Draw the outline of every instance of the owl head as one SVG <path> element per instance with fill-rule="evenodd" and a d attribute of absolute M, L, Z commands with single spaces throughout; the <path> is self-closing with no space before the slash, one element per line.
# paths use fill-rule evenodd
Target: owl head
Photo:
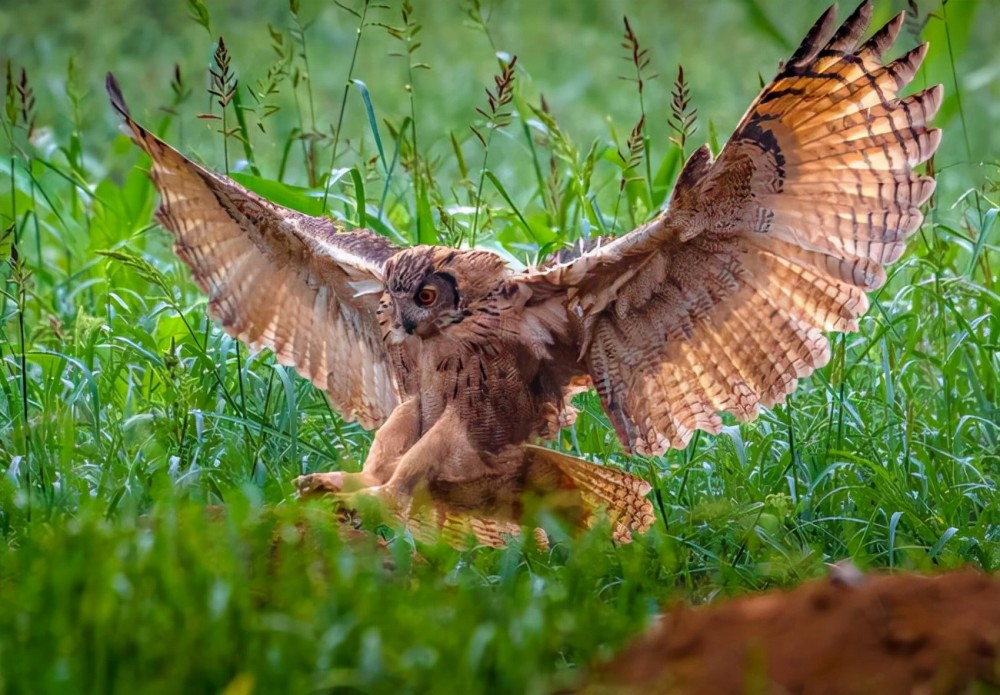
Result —
<path fill-rule="evenodd" d="M 476 313 L 489 306 L 506 272 L 506 266 L 501 258 L 489 252 L 473 250 L 463 251 L 446 247 L 418 247 L 402 251 L 389 259 L 385 267 L 384 291 L 379 310 L 379 319 L 390 332 L 393 342 L 401 342 L 411 335 L 426 339 L 460 330 L 460 326 Z"/>

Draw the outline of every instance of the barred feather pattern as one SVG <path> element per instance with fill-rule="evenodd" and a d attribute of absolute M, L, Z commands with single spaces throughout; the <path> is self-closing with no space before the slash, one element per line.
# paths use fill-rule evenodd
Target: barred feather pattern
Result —
<path fill-rule="evenodd" d="M 557 490 L 572 491 L 578 498 L 576 523 L 582 527 L 590 527 L 600 519 L 607 518 L 611 524 L 613 538 L 620 542 L 631 542 L 633 533 L 647 532 L 655 520 L 652 504 L 646 497 L 652 488 L 649 483 L 617 468 L 596 464 L 546 448 L 526 444 L 525 452 L 528 463 L 527 475 L 528 487 L 551 499 Z"/>
<path fill-rule="evenodd" d="M 830 349 L 823 331 L 854 331 L 868 306 L 866 294 L 886 282 L 884 266 L 897 260 L 923 218 L 919 209 L 934 191 L 934 180 L 913 170 L 937 149 L 941 132 L 928 126 L 942 100 L 940 85 L 900 99 L 926 53 L 926 43 L 888 63 L 883 57 L 901 29 L 903 14 L 862 42 L 873 8 L 866 1 L 837 29 L 833 6 L 819 19 L 796 52 L 755 100 L 715 162 L 706 147 L 694 152 L 679 177 L 667 211 L 647 225 L 569 260 L 523 273 L 515 281 L 532 289 L 537 306 L 550 306 L 555 297 L 564 296 L 572 328 L 558 338 L 578 343 L 581 358 L 622 441 L 636 453 L 651 455 L 686 445 L 695 430 L 720 431 L 724 411 L 744 420 L 755 418 L 760 407 L 783 402 L 798 381 L 829 361 Z"/>
<path fill-rule="evenodd" d="M 635 533 L 645 533 L 656 520 L 652 505 L 646 497 L 652 488 L 649 483 L 619 469 L 594 463 L 539 446 L 525 445 L 523 449 L 525 467 L 519 483 L 524 486 L 519 496 L 535 496 L 551 512 L 579 530 L 586 529 L 604 520 L 609 520 L 613 539 L 628 544 Z M 499 511 L 486 508 L 471 512 L 461 509 L 463 505 L 443 503 L 439 500 L 436 504 L 412 507 L 399 516 L 419 540 L 428 542 L 441 538 L 456 548 L 467 548 L 470 541 L 491 547 L 502 547 L 525 530 L 516 510 Z M 544 530 L 536 528 L 531 531 L 538 547 L 548 547 L 548 538 Z"/>
<path fill-rule="evenodd" d="M 273 351 L 279 364 L 294 366 L 298 372 L 328 394 L 332 406 L 348 420 L 356 420 L 369 430 L 381 424 L 400 400 L 397 373 L 412 360 L 404 344 L 384 348 L 376 318 L 378 293 L 359 293 L 358 288 L 381 285 L 385 261 L 399 250 L 382 237 L 364 230 L 341 232 L 327 219 L 308 216 L 270 203 L 231 180 L 202 168 L 134 122 L 115 79 L 109 73 L 107 85 L 112 104 L 125 121 L 125 130 L 153 161 L 150 174 L 162 198 L 156 217 L 174 236 L 174 251 L 189 267 L 193 279 L 209 297 L 208 310 L 226 332 L 256 350 L 267 348 Z"/>
<path fill-rule="evenodd" d="M 406 525 L 416 539 L 424 543 L 433 543 L 440 539 L 457 549 L 464 550 L 475 544 L 495 548 L 506 547 L 510 539 L 522 536 L 522 527 L 516 523 L 484 517 L 450 509 L 444 505 L 431 505 L 413 509 L 406 513 L 398 515 L 400 521 Z M 549 541 L 543 530 L 535 529 L 535 539 L 539 547 L 547 547 Z"/>

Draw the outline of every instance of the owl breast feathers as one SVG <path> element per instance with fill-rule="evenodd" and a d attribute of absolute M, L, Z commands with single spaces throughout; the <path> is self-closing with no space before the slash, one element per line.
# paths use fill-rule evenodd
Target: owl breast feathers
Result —
<path fill-rule="evenodd" d="M 162 197 L 157 219 L 173 234 L 176 252 L 209 298 L 209 311 L 229 334 L 256 349 L 267 348 L 322 390 L 344 418 L 378 430 L 362 472 L 318 474 L 299 481 L 300 490 L 379 495 L 422 526 L 473 533 L 487 543 L 516 528 L 533 498 L 552 499 L 579 525 L 591 524 L 603 508 L 621 540 L 653 523 L 648 484 L 625 473 L 534 446 L 573 421 L 572 395 L 593 386 L 624 447 L 650 457 L 687 444 L 694 431 L 719 432 L 722 412 L 749 421 L 763 407 L 783 402 L 798 381 L 829 361 L 830 349 L 823 331 L 854 331 L 867 307 L 866 293 L 885 283 L 884 266 L 899 259 L 934 188 L 934 180 L 913 170 L 935 152 L 941 132 L 927 126 L 942 100 L 940 85 L 900 98 L 926 53 L 925 44 L 886 64 L 882 58 L 902 27 L 902 14 L 862 42 L 872 9 L 866 1 L 837 29 L 831 7 L 751 106 L 716 159 L 704 146 L 687 159 L 665 212 L 620 238 L 598 240 L 542 266 L 515 273 L 493 252 L 425 246 L 402 249 L 368 230 L 341 231 L 330 221 L 280 207 L 183 156 L 134 122 L 112 75 L 107 89 L 132 138 L 152 159 L 151 176 Z"/>

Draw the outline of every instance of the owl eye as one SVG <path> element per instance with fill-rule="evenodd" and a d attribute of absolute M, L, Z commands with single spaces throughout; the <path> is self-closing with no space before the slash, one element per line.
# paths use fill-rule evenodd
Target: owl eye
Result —
<path fill-rule="evenodd" d="M 430 285 L 426 285 L 420 289 L 416 296 L 416 302 L 419 306 L 426 307 L 431 305 L 437 300 L 438 292 L 434 286 Z"/>

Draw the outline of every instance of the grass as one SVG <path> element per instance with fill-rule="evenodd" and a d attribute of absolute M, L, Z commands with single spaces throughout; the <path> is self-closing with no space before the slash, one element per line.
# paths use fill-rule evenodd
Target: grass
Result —
<path fill-rule="evenodd" d="M 631 546 L 613 547 L 601 531 L 542 552 L 530 547 L 460 552 L 396 537 L 343 541 L 323 507 L 295 503 L 290 480 L 300 472 L 361 466 L 371 435 L 337 418 L 313 388 L 265 355 L 250 355 L 205 318 L 205 302 L 151 220 L 155 196 L 134 146 L 118 135 L 99 87 L 105 69 L 117 71 L 136 114 L 160 134 L 279 203 L 374 228 L 402 243 L 476 241 L 524 263 L 584 234 L 623 233 L 661 206 L 685 154 L 707 139 L 717 149 L 759 85 L 826 4 L 721 0 L 673 9 L 629 5 L 630 30 L 603 4 L 563 12 L 518 3 L 400 6 L 267 5 L 255 13 L 193 1 L 155 16 L 118 0 L 68 16 L 55 1 L 17 7 L 19 32 L 0 37 L 8 68 L 0 154 L 0 469 L 0 692 L 543 692 L 575 682 L 581 670 L 641 631 L 661 604 L 791 585 L 824 572 L 825 563 L 849 557 L 862 568 L 931 569 L 973 564 L 993 571 L 1000 563 L 997 241 L 998 67 L 989 28 L 999 17 L 991 2 L 919 3 L 903 44 L 930 37 L 932 50 L 915 84 L 945 83 L 948 96 L 938 121 L 946 137 L 935 163 L 939 185 L 925 224 L 855 335 L 834 337 L 832 363 L 801 385 L 787 405 L 654 460 L 624 456 L 594 396 L 581 398 L 582 416 L 562 441 L 582 453 L 621 463 L 654 483 L 658 524 Z M 878 22 L 891 16 L 891 3 L 879 3 Z"/>

